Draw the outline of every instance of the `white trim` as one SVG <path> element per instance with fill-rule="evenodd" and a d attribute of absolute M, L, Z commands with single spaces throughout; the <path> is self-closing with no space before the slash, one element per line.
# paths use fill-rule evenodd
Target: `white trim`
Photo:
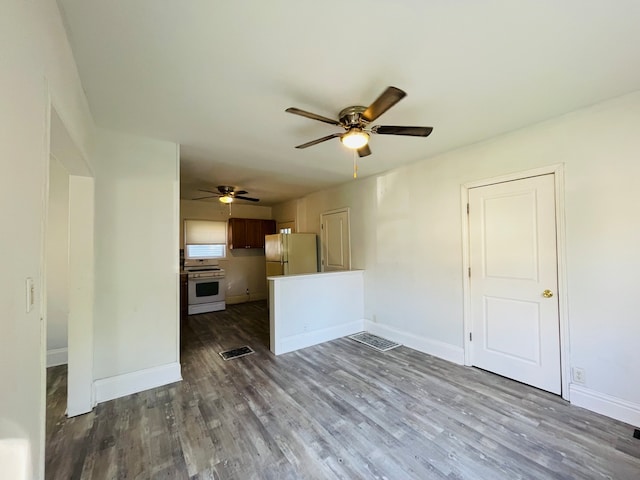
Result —
<path fill-rule="evenodd" d="M 52 349 L 47 351 L 47 362 L 46 364 L 47 368 L 62 365 L 66 365 L 68 362 L 68 350 L 65 346 L 65 348 Z"/>
<path fill-rule="evenodd" d="M 635 403 L 602 393 L 574 384 L 570 384 L 571 399 L 571 404 L 609 417 L 635 426 L 640 426 L 640 404 Z"/>
<path fill-rule="evenodd" d="M 358 320 L 335 326 L 282 338 L 277 340 L 273 350 L 275 355 L 279 355 L 319 344 L 363 331 L 363 320 Z"/>
<path fill-rule="evenodd" d="M 401 331 L 379 323 L 375 323 L 369 320 L 364 320 L 364 330 L 401 344 L 418 351 L 461 365 L 464 365 L 464 348 L 434 340 L 421 336 Z"/>
<path fill-rule="evenodd" d="M 178 368 L 178 376 L 180 376 L 181 351 L 180 347 L 181 343 L 182 311 L 181 299 L 182 289 L 180 270 L 180 261 L 176 258 L 175 268 L 178 274 L 175 277 L 175 294 L 176 298 L 175 325 L 176 336 L 175 351 L 175 357 Z M 174 232 L 180 232 L 181 223 L 180 204 L 181 206 L 180 197 L 180 145 L 176 144 L 176 161 L 175 169 L 176 181 L 173 186 L 174 190 L 174 210 L 173 214 L 174 228 Z M 173 251 L 179 251 L 180 247 L 179 234 L 174 236 L 174 242 Z"/>
<path fill-rule="evenodd" d="M 468 189 L 485 186 L 499 183 L 503 183 L 521 179 L 550 174 L 554 174 L 558 171 L 564 168 L 563 164 L 555 164 L 528 170 L 506 174 L 494 177 L 468 182 L 462 186 Z"/>
<path fill-rule="evenodd" d="M 94 397 L 97 404 L 128 395 L 180 381 L 182 380 L 180 366 L 179 362 L 175 362 L 169 364 L 97 380 L 94 383 Z"/>
<path fill-rule="evenodd" d="M 567 280 L 565 220 L 564 189 L 564 164 L 555 164 L 525 171 L 512 173 L 481 180 L 469 182 L 461 185 L 461 199 L 462 251 L 463 300 L 464 364 L 471 365 L 471 353 L 473 346 L 469 338 L 471 330 L 471 311 L 470 286 L 468 272 L 470 266 L 469 257 L 469 237 L 467 207 L 469 195 L 469 189 L 549 174 L 554 174 L 557 252 L 558 298 L 559 309 L 561 380 L 562 398 L 569 401 L 570 397 L 569 379 L 570 380 L 569 322 L 567 293 L 568 289 Z"/>
<path fill-rule="evenodd" d="M 571 368 L 570 361 L 570 332 L 569 328 L 568 287 L 566 240 L 565 199 L 564 165 L 557 165 L 554 172 L 556 203 L 556 237 L 558 288 L 558 300 L 560 331 L 560 349 L 562 398 L 566 400 L 570 400 L 570 381 L 571 377 L 570 372 Z"/>
<path fill-rule="evenodd" d="M 461 185 L 461 205 L 462 257 L 463 298 L 463 347 L 464 365 L 468 366 L 472 366 L 472 352 L 473 344 L 469 341 L 471 330 L 471 321 L 470 316 L 471 306 L 469 269 L 470 267 L 470 262 L 469 225 L 469 220 L 467 208 L 469 201 L 469 195 L 468 190 L 472 187 Z"/>
<path fill-rule="evenodd" d="M 43 150 L 45 154 L 42 160 L 43 175 L 42 196 L 42 215 L 40 221 L 40 257 L 39 261 L 41 270 L 39 286 L 40 292 L 39 302 L 40 307 L 39 358 L 40 386 L 39 397 L 39 458 L 37 459 L 38 469 L 36 476 L 44 477 L 45 467 L 46 433 L 47 389 L 47 376 L 46 372 L 47 352 L 47 329 L 48 325 L 47 304 L 47 258 L 46 251 L 47 225 L 49 220 L 48 211 L 49 204 L 51 139 L 51 113 L 53 108 L 51 91 L 48 79 L 44 77 L 44 84 L 46 100 L 45 109 L 44 128 L 45 132 Z"/>

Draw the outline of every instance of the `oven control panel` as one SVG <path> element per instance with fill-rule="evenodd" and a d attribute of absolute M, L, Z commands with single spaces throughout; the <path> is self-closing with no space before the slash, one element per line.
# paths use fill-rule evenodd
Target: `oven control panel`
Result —
<path fill-rule="evenodd" d="M 218 270 L 214 270 L 192 271 L 188 272 L 188 278 L 224 278 L 225 274 L 225 270 L 219 269 Z"/>

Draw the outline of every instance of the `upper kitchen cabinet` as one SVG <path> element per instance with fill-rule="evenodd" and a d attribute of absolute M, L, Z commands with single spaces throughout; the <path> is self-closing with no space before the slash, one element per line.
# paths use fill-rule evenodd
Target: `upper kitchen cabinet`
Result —
<path fill-rule="evenodd" d="M 254 244 L 259 248 L 265 248 L 265 236 L 273 234 L 276 232 L 276 224 L 275 220 L 256 220 L 252 227 L 247 223 L 247 232 L 250 239 L 250 243 Z"/>
<path fill-rule="evenodd" d="M 230 250 L 231 249 L 264 248 L 265 242 L 265 236 L 276 232 L 276 222 L 273 220 L 249 219 L 243 218 L 230 218 L 228 222 L 228 245 Z"/>

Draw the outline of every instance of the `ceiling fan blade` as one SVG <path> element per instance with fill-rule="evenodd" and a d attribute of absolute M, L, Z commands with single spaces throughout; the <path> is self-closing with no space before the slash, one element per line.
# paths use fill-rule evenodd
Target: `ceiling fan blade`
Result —
<path fill-rule="evenodd" d="M 285 110 L 286 112 L 306 117 L 312 119 L 320 121 L 326 123 L 338 126 L 342 126 L 338 121 L 316 114 L 299 109 L 298 108 L 290 107 Z"/>
<path fill-rule="evenodd" d="M 241 190 L 233 192 L 235 196 L 236 195 L 243 195 L 248 193 L 248 191 L 244 190 Z"/>
<path fill-rule="evenodd" d="M 211 195 L 207 196 L 201 197 L 190 199 L 193 200 L 200 200 L 205 199 L 218 197 L 220 195 Z"/>
<path fill-rule="evenodd" d="M 198 191 L 210 193 L 215 195 L 219 195 L 219 192 L 203 189 L 198 189 Z"/>
<path fill-rule="evenodd" d="M 336 133 L 329 135 L 297 146 L 295 148 L 301 149 L 306 148 L 337 137 L 340 137 L 344 134 L 340 133 Z"/>
<path fill-rule="evenodd" d="M 363 112 L 362 117 L 366 122 L 372 122 L 407 95 L 405 92 L 395 87 L 390 86 Z"/>
<path fill-rule="evenodd" d="M 433 129 L 432 127 L 401 126 L 374 126 L 371 130 L 373 133 L 387 135 L 394 135 L 417 136 L 425 137 L 429 136 Z"/>
<path fill-rule="evenodd" d="M 371 151 L 368 144 L 364 146 L 357 150 L 359 157 L 364 157 L 370 155 L 371 155 L 372 152 Z"/>
<path fill-rule="evenodd" d="M 234 198 L 237 199 L 245 200 L 254 202 L 258 202 L 260 200 L 256 198 L 246 197 L 242 196 L 234 195 Z"/>

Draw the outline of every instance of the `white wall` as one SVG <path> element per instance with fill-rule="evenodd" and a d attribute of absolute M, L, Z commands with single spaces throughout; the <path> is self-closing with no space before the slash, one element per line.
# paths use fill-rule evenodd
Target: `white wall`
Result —
<path fill-rule="evenodd" d="M 318 233 L 320 212 L 346 206 L 351 207 L 352 261 L 354 268 L 365 269 L 365 316 L 372 321 L 422 340 L 425 345 L 448 345 L 455 349 L 463 348 L 462 299 L 462 260 L 460 186 L 468 182 L 558 163 L 565 163 L 567 262 L 571 365 L 585 368 L 587 394 L 631 408 L 633 418 L 640 424 L 640 384 L 630 379 L 640 378 L 637 344 L 640 333 L 640 297 L 637 293 L 636 273 L 640 260 L 640 226 L 637 209 L 640 204 L 640 190 L 636 186 L 640 173 L 640 136 L 636 133 L 640 120 L 640 92 L 631 94 L 481 143 L 441 155 L 370 178 L 346 183 L 341 187 L 315 193 L 297 201 L 298 205 L 304 205 L 305 221 L 301 229 Z M 286 207 L 278 206 L 273 208 L 276 215 Z M 345 179 L 350 171 L 345 165 Z"/>
<path fill-rule="evenodd" d="M 47 280 L 47 366 L 67 364 L 68 329 L 67 328 L 69 304 L 68 300 L 69 266 L 69 174 L 62 164 L 55 157 L 51 155 L 49 173 L 49 196 L 45 245 L 46 272 Z"/>
<path fill-rule="evenodd" d="M 287 202 L 276 205 L 272 207 L 273 218 L 277 218 L 279 222 L 284 222 L 293 221 L 296 225 L 296 232 L 301 232 L 297 223 L 299 217 L 298 212 L 298 205 L 300 202 L 298 199 L 293 201 Z"/>
<path fill-rule="evenodd" d="M 275 355 L 279 355 L 363 331 L 364 321 L 363 271 L 340 271 L 322 273 L 269 277 L 270 339 L 270 349 Z"/>
<path fill-rule="evenodd" d="M 179 148 L 175 143 L 130 136 L 99 129 L 96 144 L 96 235 L 94 355 L 94 377 L 101 389 L 109 378 L 111 395 L 126 394 L 147 383 L 126 375 L 133 372 L 146 371 L 168 366 L 168 377 L 159 379 L 159 383 L 179 380 L 178 301 Z M 98 395 L 97 401 L 106 399 Z"/>
<path fill-rule="evenodd" d="M 225 271 L 225 277 L 227 285 L 227 303 L 239 303 L 243 301 L 251 301 L 267 298 L 266 263 L 265 265 L 264 249 L 236 249 L 227 251 L 227 258 L 218 262 Z M 218 202 L 211 202 L 188 200 L 182 199 L 180 203 L 180 248 L 184 247 L 183 225 L 185 219 L 197 219 L 227 221 L 230 216 L 228 206 Z M 271 219 L 272 211 L 271 207 L 252 205 L 233 204 L 231 208 L 231 216 L 237 218 Z M 250 295 L 245 295 L 248 287 Z"/>
<path fill-rule="evenodd" d="M 44 371 L 44 333 L 40 319 L 44 315 L 42 297 L 43 275 L 42 271 L 43 245 L 44 196 L 49 158 L 48 132 L 50 97 L 78 147 L 85 153 L 90 152 L 93 125 L 55 0 L 7 0 L 2 2 L 2 13 L 0 17 L 0 105 L 0 217 L 3 233 L 0 237 L 0 249 L 4 253 L 0 279 L 0 383 L 2 390 L 0 397 L 0 444 L 8 438 L 17 438 L 15 444 L 25 445 L 28 461 L 26 476 L 43 477 L 45 392 Z M 29 314 L 25 309 L 25 281 L 27 277 L 33 278 L 36 286 L 36 303 Z M 8 466 L 0 465 L 0 471 L 11 471 Z"/>

